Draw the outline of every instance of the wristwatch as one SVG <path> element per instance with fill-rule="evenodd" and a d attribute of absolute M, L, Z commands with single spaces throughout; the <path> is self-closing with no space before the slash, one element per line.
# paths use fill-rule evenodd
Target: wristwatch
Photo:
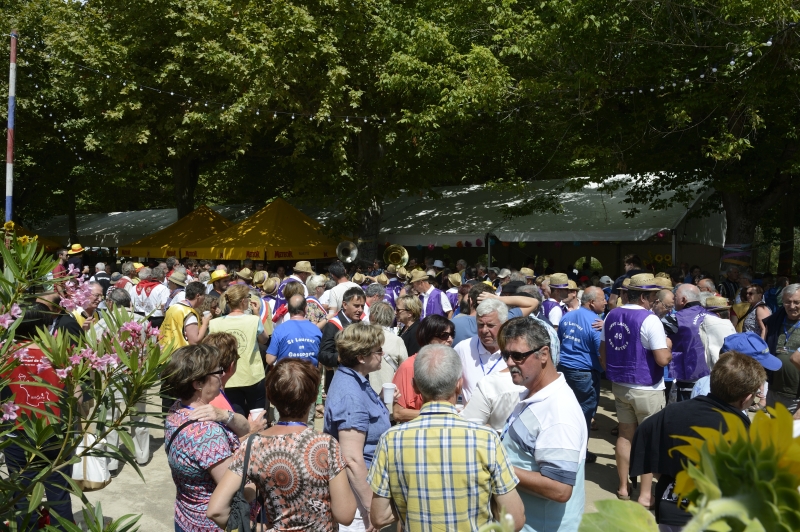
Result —
<path fill-rule="evenodd" d="M 235 416 L 235 413 L 232 411 L 230 411 L 228 415 L 228 419 L 225 421 L 225 425 L 227 426 L 231 425 L 230 424 L 233 420 Z"/>

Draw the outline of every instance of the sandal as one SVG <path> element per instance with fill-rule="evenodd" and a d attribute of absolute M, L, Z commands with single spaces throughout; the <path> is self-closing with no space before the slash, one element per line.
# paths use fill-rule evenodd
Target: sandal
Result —
<path fill-rule="evenodd" d="M 633 489 L 632 484 L 628 481 L 627 488 L 628 494 L 626 495 L 622 495 L 618 492 L 616 492 L 616 496 L 618 500 L 626 501 L 630 501 L 630 495 Z"/>
<path fill-rule="evenodd" d="M 596 422 L 593 418 L 591 421 L 590 428 L 591 431 L 597 431 L 598 429 L 598 427 Z"/>

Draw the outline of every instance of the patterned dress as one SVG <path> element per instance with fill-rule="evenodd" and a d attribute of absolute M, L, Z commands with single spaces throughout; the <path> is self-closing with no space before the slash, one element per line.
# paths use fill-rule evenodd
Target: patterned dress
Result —
<path fill-rule="evenodd" d="M 309 428 L 299 433 L 271 436 L 257 435 L 253 440 L 247 478 L 258 486 L 259 497 L 266 495 L 267 532 L 308 530 L 333 532 L 334 528 L 328 482 L 344 469 L 346 465 L 337 441 L 328 434 L 317 433 Z M 243 475 L 244 445 L 234 456 L 230 470 L 239 475 Z"/>
<path fill-rule="evenodd" d="M 215 523 L 206 517 L 208 503 L 216 485 L 209 471 L 211 467 L 232 455 L 239 447 L 239 439 L 228 427 L 216 422 L 194 422 L 179 432 L 169 449 L 168 461 L 177 490 L 175 506 L 175 522 L 186 532 L 218 532 L 219 528 Z M 191 410 L 187 408 L 181 408 L 180 402 L 176 402 L 165 421 L 165 441 L 169 442 L 175 430 L 188 420 Z"/>

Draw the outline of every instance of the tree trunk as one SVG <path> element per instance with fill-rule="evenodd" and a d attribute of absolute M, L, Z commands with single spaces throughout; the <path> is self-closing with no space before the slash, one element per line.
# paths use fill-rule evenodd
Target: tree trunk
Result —
<path fill-rule="evenodd" d="M 783 195 L 781 202 L 781 210 L 784 216 L 781 216 L 780 235 L 780 246 L 777 271 L 778 275 L 782 275 L 791 276 L 793 269 L 794 245 L 794 226 L 795 218 L 794 214 L 795 204 L 795 200 L 792 193 L 788 192 Z"/>
<path fill-rule="evenodd" d="M 76 208 L 76 194 L 73 187 L 70 187 L 70 192 L 67 194 L 68 198 L 68 223 L 69 243 L 72 244 L 79 243 L 79 237 L 77 225 Z"/>
<path fill-rule="evenodd" d="M 177 215 L 179 219 L 191 213 L 194 209 L 194 194 L 199 178 L 200 160 L 191 156 L 185 156 L 175 160 L 172 165 L 172 169 L 176 199 Z"/>
<path fill-rule="evenodd" d="M 365 124 L 358 136 L 358 154 L 357 171 L 364 184 L 368 195 L 361 200 L 364 207 L 359 217 L 360 222 L 359 237 L 359 260 L 370 263 L 377 258 L 382 258 L 379 253 L 380 245 L 379 239 L 382 220 L 383 196 L 380 192 L 382 180 L 378 178 L 378 163 L 382 153 L 378 131 L 375 127 Z"/>

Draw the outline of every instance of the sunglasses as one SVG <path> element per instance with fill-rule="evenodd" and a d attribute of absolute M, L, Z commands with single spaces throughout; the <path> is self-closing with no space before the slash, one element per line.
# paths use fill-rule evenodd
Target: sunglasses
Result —
<path fill-rule="evenodd" d="M 509 358 L 513 359 L 515 363 L 521 363 L 525 361 L 529 356 L 541 350 L 544 346 L 544 345 L 537 348 L 523 353 L 507 351 L 501 351 L 501 355 L 503 360 L 507 362 Z"/>
<path fill-rule="evenodd" d="M 454 338 L 454 332 L 448 331 L 447 331 L 440 334 L 436 335 L 436 338 L 446 341 L 450 338 Z"/>
<path fill-rule="evenodd" d="M 225 369 L 219 369 L 219 370 L 206 374 L 206 376 L 215 375 L 219 375 L 221 376 L 225 371 Z"/>

